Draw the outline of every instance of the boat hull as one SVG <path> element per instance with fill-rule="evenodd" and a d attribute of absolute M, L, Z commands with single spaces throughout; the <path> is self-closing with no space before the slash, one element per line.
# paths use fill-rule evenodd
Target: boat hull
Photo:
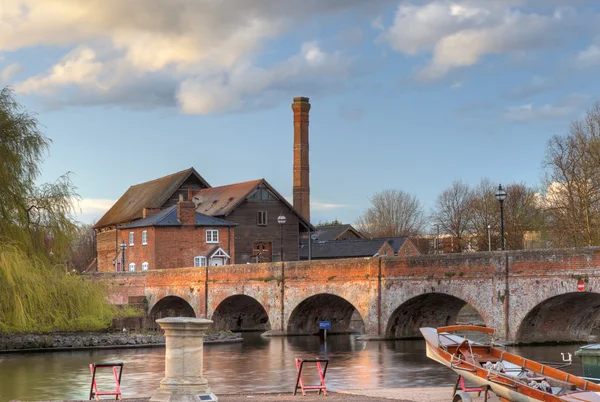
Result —
<path fill-rule="evenodd" d="M 466 380 L 475 384 L 478 386 L 487 386 L 497 395 L 513 402 L 539 402 L 539 400 L 527 396 L 515 391 L 513 391 L 504 386 L 482 378 L 471 372 L 453 367 L 447 359 L 440 355 L 437 347 L 431 345 L 429 341 L 426 341 L 426 349 L 427 357 L 436 361 L 451 369 Z"/>

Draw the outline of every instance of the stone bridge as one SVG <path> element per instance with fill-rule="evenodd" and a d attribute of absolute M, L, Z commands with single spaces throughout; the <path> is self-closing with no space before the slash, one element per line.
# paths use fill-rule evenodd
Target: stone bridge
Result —
<path fill-rule="evenodd" d="M 586 341 L 600 317 L 600 248 L 473 253 L 300 262 L 292 262 L 175 269 L 128 273 L 112 273 L 94 274 L 94 278 L 108 283 L 111 303 L 118 304 L 145 301 L 149 322 L 159 317 L 173 315 L 206 317 L 212 319 L 216 329 L 272 331 L 276 334 L 298 335 L 318 333 L 318 320 L 331 320 L 333 332 L 346 332 L 359 328 L 375 338 L 397 339 L 418 337 L 420 326 L 439 326 L 456 323 L 459 312 L 469 304 L 477 318 L 497 330 L 500 338 L 517 342 Z M 580 280 L 584 285 L 584 291 L 577 290 Z"/>

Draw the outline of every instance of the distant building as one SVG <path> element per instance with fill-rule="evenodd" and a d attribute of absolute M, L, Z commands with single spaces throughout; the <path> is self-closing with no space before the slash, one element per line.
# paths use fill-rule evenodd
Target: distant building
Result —
<path fill-rule="evenodd" d="M 311 259 L 330 259 L 353 258 L 380 257 L 405 256 L 416 255 L 420 254 L 419 250 L 411 240 L 407 237 L 399 237 L 395 238 L 355 239 L 344 240 L 312 241 L 309 246 L 308 242 L 302 242 L 300 250 L 300 260 L 309 260 L 309 248 L 310 246 Z"/>
<path fill-rule="evenodd" d="M 364 239 L 365 237 L 357 230 L 353 226 L 349 224 L 344 224 L 340 225 L 320 225 L 316 226 L 316 231 L 312 235 L 312 239 L 315 241 L 348 240 L 357 239 Z"/>

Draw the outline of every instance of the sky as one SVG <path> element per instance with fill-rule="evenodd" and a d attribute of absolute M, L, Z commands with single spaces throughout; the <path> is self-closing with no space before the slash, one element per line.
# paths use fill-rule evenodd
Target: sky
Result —
<path fill-rule="evenodd" d="M 546 143 L 551 136 L 568 134 L 570 122 L 583 116 L 600 96 L 600 2 L 593 0 L 401 0 L 213 0 L 0 0 L 0 87 L 11 85 L 19 102 L 38 115 L 44 134 L 53 141 L 39 182 L 51 182 L 69 171 L 81 197 L 77 217 L 88 224 L 97 219 L 132 185 L 193 167 L 213 186 L 264 178 L 290 200 L 292 195 L 293 132 L 291 102 L 297 96 L 310 97 L 310 159 L 311 219 L 313 223 L 336 219 L 351 224 L 369 205 L 369 197 L 384 189 L 399 189 L 415 195 L 429 212 L 439 194 L 457 179 L 474 186 L 484 177 L 499 183 L 521 182 L 534 187 L 541 184 Z"/>

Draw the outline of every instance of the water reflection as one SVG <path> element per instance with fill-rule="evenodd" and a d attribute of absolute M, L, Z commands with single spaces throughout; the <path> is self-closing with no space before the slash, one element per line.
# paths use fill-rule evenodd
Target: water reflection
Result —
<path fill-rule="evenodd" d="M 216 394 L 237 393 L 282 392 L 292 391 L 296 379 L 295 357 L 329 357 L 331 361 L 327 376 L 328 389 L 446 386 L 454 385 L 455 376 L 453 372 L 426 357 L 424 342 L 420 340 L 411 340 L 380 342 L 359 342 L 354 336 L 342 335 L 329 335 L 326 344 L 316 336 L 306 336 L 283 338 L 261 338 L 258 334 L 246 333 L 244 343 L 209 345 L 205 348 L 205 374 Z M 22 398 L 27 400 L 56 399 L 88 399 L 90 383 L 89 362 L 121 361 L 125 363 L 122 391 L 124 397 L 151 396 L 164 374 L 164 348 L 146 348 L 63 352 L 0 354 L 0 401 Z M 573 352 L 578 349 L 577 345 L 543 346 L 513 348 L 515 352 L 532 359 L 560 361 L 560 352 Z M 318 378 L 315 367 L 307 366 L 306 382 L 317 383 Z M 582 375 L 580 360 L 574 356 L 574 365 L 566 370 L 574 374 Z M 107 388 L 113 388 L 110 372 L 106 371 L 99 379 Z"/>

